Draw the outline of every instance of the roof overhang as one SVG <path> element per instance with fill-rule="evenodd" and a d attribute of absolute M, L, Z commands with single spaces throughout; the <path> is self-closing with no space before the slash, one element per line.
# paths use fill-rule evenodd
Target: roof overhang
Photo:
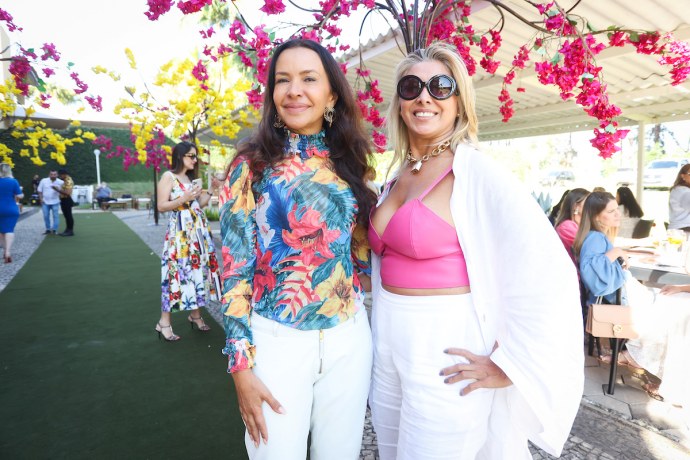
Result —
<path fill-rule="evenodd" d="M 563 101 L 555 88 L 545 86 L 538 82 L 533 66 L 523 70 L 509 88 L 514 101 L 514 115 L 509 122 L 503 123 L 498 99 L 504 76 L 519 46 L 527 42 L 535 30 L 507 15 L 506 25 L 502 31 L 503 44 L 495 58 L 502 63 L 495 75 L 488 74 L 479 67 L 473 78 L 477 100 L 477 113 L 480 123 L 480 140 L 493 140 L 569 132 L 594 129 L 597 121 L 588 115 L 573 100 Z M 673 87 L 666 68 L 657 63 L 654 57 L 637 54 L 632 46 L 606 49 L 597 56 L 597 63 L 603 67 L 603 78 L 608 87 L 609 99 L 621 108 L 622 114 L 618 121 L 622 127 L 641 123 L 658 123 L 690 119 L 690 82 Z M 639 0 L 631 7 L 631 2 L 623 0 L 607 0 L 604 8 L 601 1 L 583 0 L 573 11 L 586 18 L 593 27 L 603 29 L 613 24 L 633 29 L 667 31 L 673 32 L 675 39 L 690 40 L 690 9 L 684 3 L 673 0 Z M 390 30 L 345 56 L 348 68 L 357 67 L 362 59 L 374 80 L 378 80 L 385 101 L 389 101 L 395 89 L 394 72 L 405 52 L 398 31 Z M 500 14 L 493 8 L 474 8 L 470 20 L 477 31 L 487 30 L 497 23 Z M 522 0 L 504 0 L 510 7 L 526 17 L 534 17 L 534 9 Z M 357 74 L 351 70 L 347 77 L 353 85 Z M 480 59 L 477 48 L 472 46 L 475 59 Z M 526 90 L 523 94 L 514 90 L 523 86 Z M 563 7 L 570 7 L 567 1 L 561 1 Z"/>

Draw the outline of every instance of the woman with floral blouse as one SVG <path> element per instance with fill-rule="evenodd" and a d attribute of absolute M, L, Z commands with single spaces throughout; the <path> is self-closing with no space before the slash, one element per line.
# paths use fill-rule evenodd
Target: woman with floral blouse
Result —
<path fill-rule="evenodd" d="M 238 154 L 228 169 L 225 185 L 220 195 L 223 266 L 223 305 L 227 341 L 224 349 L 237 393 L 241 414 L 247 428 L 245 440 L 250 459 L 305 459 L 308 438 L 311 433 L 310 459 L 355 459 L 359 456 L 372 359 L 372 346 L 367 316 L 363 304 L 363 283 L 369 285 L 370 263 L 366 235 L 367 217 L 376 197 L 363 180 L 370 172 L 368 157 L 371 151 L 353 94 L 338 64 L 324 48 L 309 40 L 290 40 L 277 48 L 270 64 L 262 119 L 254 137 L 240 144 Z"/>

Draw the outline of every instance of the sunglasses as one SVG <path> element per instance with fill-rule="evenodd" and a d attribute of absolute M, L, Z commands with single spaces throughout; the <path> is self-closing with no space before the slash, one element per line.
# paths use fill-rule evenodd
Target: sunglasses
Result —
<path fill-rule="evenodd" d="M 400 98 L 406 100 L 411 100 L 417 98 L 422 92 L 425 87 L 430 95 L 437 100 L 443 100 L 447 99 L 456 93 L 456 82 L 452 77 L 441 74 L 431 77 L 425 84 L 421 79 L 414 75 L 408 75 L 401 78 L 397 85 L 397 92 Z"/>
<path fill-rule="evenodd" d="M 192 160 L 196 160 L 198 159 L 198 155 L 196 154 L 185 154 L 184 156 L 188 158 L 191 158 Z"/>

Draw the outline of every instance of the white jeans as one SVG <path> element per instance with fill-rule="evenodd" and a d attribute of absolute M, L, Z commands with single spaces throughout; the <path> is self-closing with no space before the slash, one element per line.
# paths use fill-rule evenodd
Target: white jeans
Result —
<path fill-rule="evenodd" d="M 366 312 L 363 307 L 355 317 L 333 328 L 323 330 L 322 340 L 319 330 L 303 331 L 284 326 L 255 314 L 250 317 L 256 351 L 256 364 L 254 371 L 284 408 L 285 414 L 277 414 L 266 404 L 262 405 L 269 438 L 268 444 L 260 443 L 258 450 L 246 434 L 245 441 L 250 460 L 302 460 L 306 458 L 308 436 L 311 431 L 310 456 L 311 460 L 356 460 L 360 455 L 367 396 L 370 384 L 372 360 L 372 339 Z"/>
<path fill-rule="evenodd" d="M 484 343 L 470 294 L 434 296 L 400 296 L 381 289 L 374 299 L 372 323 L 374 342 L 374 367 L 370 403 L 374 428 L 377 434 L 380 460 L 474 459 L 486 440 L 489 414 L 494 394 L 493 390 L 479 389 L 464 397 L 458 394 L 470 381 L 447 385 L 439 374 L 442 368 L 460 362 L 467 362 L 464 358 L 443 353 L 446 348 L 453 347 L 466 349 L 476 354 L 489 355 L 493 345 Z"/>

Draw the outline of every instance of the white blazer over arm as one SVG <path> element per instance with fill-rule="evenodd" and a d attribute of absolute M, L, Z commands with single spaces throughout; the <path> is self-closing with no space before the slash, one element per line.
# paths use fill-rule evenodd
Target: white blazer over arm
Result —
<path fill-rule="evenodd" d="M 523 186 L 499 164 L 468 145 L 461 145 L 455 152 L 453 171 L 455 178 L 451 201 L 451 210 L 460 243 L 466 257 L 472 295 L 488 349 L 497 341 L 499 347 L 490 357 L 513 382 L 512 386 L 497 391 L 492 408 L 486 458 L 512 458 L 516 458 L 521 447 L 512 444 L 528 438 L 551 455 L 559 456 L 569 433 L 580 403 L 584 381 L 584 360 L 582 319 L 576 270 L 557 235 L 539 206 Z"/>

